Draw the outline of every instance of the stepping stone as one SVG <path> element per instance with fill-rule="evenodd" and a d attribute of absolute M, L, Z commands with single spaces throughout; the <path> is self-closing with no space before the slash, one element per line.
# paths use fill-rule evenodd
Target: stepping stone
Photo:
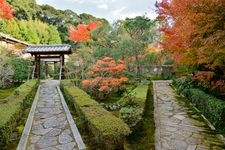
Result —
<path fill-rule="evenodd" d="M 51 146 L 53 146 L 57 144 L 57 137 L 49 137 L 45 136 L 43 137 L 38 141 L 37 146 L 40 148 L 47 148 Z"/>
<path fill-rule="evenodd" d="M 195 150 L 197 146 L 195 145 L 188 145 L 187 150 Z"/>
<path fill-rule="evenodd" d="M 59 136 L 59 143 L 62 144 L 70 143 L 73 139 L 70 135 L 69 135 L 67 130 L 63 131 Z"/>
<path fill-rule="evenodd" d="M 53 129 L 44 136 L 57 136 L 61 133 L 61 129 L 57 129 L 55 128 Z"/>
<path fill-rule="evenodd" d="M 39 130 L 44 129 L 41 123 L 37 124 L 32 127 L 32 130 Z"/>
<path fill-rule="evenodd" d="M 174 115 L 173 117 L 177 118 L 177 119 L 181 120 L 185 119 L 185 117 L 181 115 Z"/>
<path fill-rule="evenodd" d="M 32 133 L 36 135 L 44 135 L 53 129 L 51 128 L 47 128 L 49 129 L 43 129 L 37 130 L 33 130 Z"/>
<path fill-rule="evenodd" d="M 75 142 L 71 142 L 73 143 L 69 143 L 62 145 L 57 146 L 55 147 L 61 150 L 73 150 L 73 149 L 75 146 L 76 145 Z"/>
<path fill-rule="evenodd" d="M 49 148 L 39 149 L 42 150 L 58 150 L 56 148 L 52 147 L 47 147 Z"/>
<path fill-rule="evenodd" d="M 34 144 L 35 143 L 42 137 L 40 136 L 32 135 L 30 138 L 30 142 Z"/>
<path fill-rule="evenodd" d="M 44 123 L 44 127 L 47 128 L 53 127 L 58 125 L 58 122 L 55 116 L 54 117 L 50 117 L 52 118 L 46 120 Z"/>
<path fill-rule="evenodd" d="M 35 145 L 31 144 L 33 145 L 29 145 L 27 148 L 27 150 L 35 150 Z"/>

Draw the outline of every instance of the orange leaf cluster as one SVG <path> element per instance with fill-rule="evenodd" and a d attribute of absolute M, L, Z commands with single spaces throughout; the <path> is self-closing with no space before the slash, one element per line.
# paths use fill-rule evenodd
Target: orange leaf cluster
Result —
<path fill-rule="evenodd" d="M 13 11 L 5 0 L 0 0 L 0 18 L 7 19 L 12 19 L 13 18 L 13 14 L 14 10 Z"/>
<path fill-rule="evenodd" d="M 225 9 L 225 0 L 163 0 L 156 4 L 159 16 L 158 17 L 162 22 L 161 31 L 165 34 L 165 39 L 163 42 L 164 49 L 168 50 L 176 56 L 175 60 L 178 60 L 177 63 L 185 63 L 188 65 L 195 65 L 202 64 L 206 63 L 216 65 L 220 65 L 221 60 L 223 60 L 225 56 L 223 47 L 225 40 L 224 20 L 225 14 L 223 10 Z M 178 59 L 177 56 L 182 56 Z M 217 57 L 218 54 L 221 57 Z"/>
<path fill-rule="evenodd" d="M 75 28 L 71 26 L 69 29 L 69 33 L 70 35 L 69 39 L 72 41 L 79 42 L 89 42 L 91 39 L 90 35 L 92 31 L 93 31 L 99 27 L 99 24 L 94 22 L 90 22 L 90 23 L 86 25 L 87 24 L 80 24 Z"/>
<path fill-rule="evenodd" d="M 128 81 L 128 78 L 125 77 L 121 74 L 126 68 L 123 61 L 120 60 L 117 62 L 110 57 L 104 57 L 104 58 L 97 61 L 94 65 L 90 67 L 90 70 L 88 74 L 90 75 L 90 78 L 82 81 L 82 86 L 84 89 L 88 89 L 92 92 L 96 92 L 98 91 L 105 94 L 108 94 L 113 91 L 114 88 L 120 86 Z"/>
<path fill-rule="evenodd" d="M 125 66 L 123 61 L 121 60 L 120 60 L 117 62 L 110 57 L 105 57 L 102 59 L 97 61 L 97 63 L 95 65 L 91 66 L 91 70 L 93 75 L 99 74 L 99 72 L 103 73 L 104 74 L 108 74 L 115 75 L 119 74 L 124 70 L 126 69 L 126 66 Z"/>

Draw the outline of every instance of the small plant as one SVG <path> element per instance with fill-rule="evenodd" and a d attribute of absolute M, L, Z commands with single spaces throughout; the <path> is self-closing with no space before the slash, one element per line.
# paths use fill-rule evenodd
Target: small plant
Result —
<path fill-rule="evenodd" d="M 123 107 L 130 105 L 134 105 L 135 103 L 135 98 L 136 92 L 133 90 L 129 88 L 129 89 L 126 90 L 123 96 L 119 102 L 118 103 Z"/>
<path fill-rule="evenodd" d="M 142 115 L 143 109 L 139 106 L 135 105 L 137 106 L 133 105 L 129 105 L 129 106 L 121 108 L 119 115 L 119 119 L 120 117 L 124 122 L 128 124 L 128 126 L 132 128 L 133 127 L 142 119 Z"/>

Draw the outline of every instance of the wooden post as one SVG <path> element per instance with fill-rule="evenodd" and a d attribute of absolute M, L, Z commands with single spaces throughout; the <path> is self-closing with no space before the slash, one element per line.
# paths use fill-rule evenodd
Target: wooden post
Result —
<path fill-rule="evenodd" d="M 60 67 L 59 78 L 60 82 L 62 78 L 62 63 L 63 65 L 62 61 L 62 59 L 63 61 L 62 56 L 60 56 Z"/>
<path fill-rule="evenodd" d="M 64 55 L 61 55 L 62 59 L 62 79 L 65 79 L 65 60 Z"/>
<path fill-rule="evenodd" d="M 54 62 L 54 74 L 53 79 L 57 78 L 56 77 L 57 69 L 56 71 L 57 67 L 56 69 L 56 63 L 58 62 Z"/>
<path fill-rule="evenodd" d="M 35 76 L 36 78 L 40 78 L 40 55 L 35 55 Z"/>
<path fill-rule="evenodd" d="M 34 66 L 35 65 L 34 77 L 37 78 L 38 78 L 38 60 L 37 55 L 35 55 L 35 59 L 34 64 L 35 62 Z"/>
<path fill-rule="evenodd" d="M 45 63 L 45 77 L 47 80 L 48 76 L 48 65 L 46 61 Z"/>

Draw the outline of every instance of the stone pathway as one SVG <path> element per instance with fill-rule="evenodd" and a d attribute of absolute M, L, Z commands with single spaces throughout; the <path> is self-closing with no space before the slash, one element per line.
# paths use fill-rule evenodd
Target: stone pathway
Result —
<path fill-rule="evenodd" d="M 41 85 L 40 90 L 40 98 L 37 105 L 34 116 L 32 126 L 28 140 L 26 149 L 29 150 L 35 150 L 39 149 L 46 150 L 74 150 L 78 149 L 78 147 L 69 124 L 59 95 L 57 91 L 56 87 L 59 83 L 58 81 L 54 81 L 48 80 L 43 84 Z"/>
<path fill-rule="evenodd" d="M 155 139 L 156 150 L 209 150 L 207 149 L 214 150 L 220 150 L 225 149 L 224 145 L 217 135 L 208 128 L 205 123 L 189 117 L 188 113 L 189 109 L 185 105 L 181 103 L 176 100 L 176 94 L 173 89 L 169 85 L 170 81 L 154 81 L 154 101 L 155 109 L 156 135 L 156 141 Z"/>

